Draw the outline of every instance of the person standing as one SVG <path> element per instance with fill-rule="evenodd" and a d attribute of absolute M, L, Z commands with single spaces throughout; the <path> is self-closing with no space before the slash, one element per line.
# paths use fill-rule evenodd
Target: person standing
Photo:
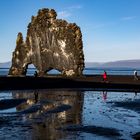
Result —
<path fill-rule="evenodd" d="M 35 77 L 39 76 L 38 75 L 37 71 L 35 71 L 34 76 Z"/>
<path fill-rule="evenodd" d="M 138 80 L 138 77 L 137 72 L 138 71 L 134 70 L 134 80 Z"/>
<path fill-rule="evenodd" d="M 107 80 L 107 73 L 104 69 L 103 77 L 103 81 L 106 82 Z"/>

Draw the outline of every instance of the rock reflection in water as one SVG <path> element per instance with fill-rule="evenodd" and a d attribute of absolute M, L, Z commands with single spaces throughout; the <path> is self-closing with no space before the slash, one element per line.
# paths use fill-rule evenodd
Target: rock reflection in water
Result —
<path fill-rule="evenodd" d="M 83 104 L 84 94 L 80 91 L 54 91 L 40 90 L 36 90 L 34 91 L 14 91 L 12 94 L 13 98 L 16 99 L 24 98 L 28 100 L 24 103 L 16 107 L 17 111 L 25 115 L 25 120 L 31 122 L 33 127 L 32 135 L 32 139 L 38 139 L 36 138 L 43 139 L 45 138 L 50 139 L 59 139 L 63 137 L 64 138 L 66 134 L 62 132 L 64 131 L 60 131 L 56 128 L 60 128 L 65 125 L 72 124 L 81 124 L 81 115 Z M 40 108 L 35 107 L 40 105 Z"/>
<path fill-rule="evenodd" d="M 73 139 L 79 140 L 84 139 L 86 140 L 91 139 L 105 140 L 110 139 L 133 139 L 133 137 L 139 137 L 140 123 L 140 93 L 135 92 L 120 92 L 98 91 L 66 91 L 50 90 L 52 91 L 44 90 L 38 90 L 34 91 L 9 91 L 6 96 L 5 93 L 0 94 L 0 101 L 1 105 L 0 114 L 0 139 L 12 139 L 16 140 L 23 139 L 38 139 L 51 139 L 55 140 L 56 139 L 60 140 Z"/>

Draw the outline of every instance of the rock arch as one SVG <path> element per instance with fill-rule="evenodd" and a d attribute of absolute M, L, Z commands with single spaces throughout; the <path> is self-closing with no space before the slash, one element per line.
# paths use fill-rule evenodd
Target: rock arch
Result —
<path fill-rule="evenodd" d="M 68 23 L 67 21 L 59 19 L 56 19 L 57 13 L 52 9 L 41 9 L 40 11 L 39 9 L 37 16 L 32 16 L 31 22 L 29 23 L 27 32 L 26 41 L 24 42 L 22 35 L 22 33 L 18 33 L 15 50 L 13 53 L 12 61 L 12 65 L 9 71 L 9 75 L 14 75 L 16 76 L 25 75 L 26 67 L 27 64 L 34 64 L 34 65 L 38 71 L 38 76 L 43 76 L 47 70 L 48 71 L 54 69 L 61 71 L 62 75 L 71 76 L 78 76 L 82 75 L 82 72 L 84 68 L 84 56 L 83 51 L 82 34 L 80 28 L 74 23 Z"/>

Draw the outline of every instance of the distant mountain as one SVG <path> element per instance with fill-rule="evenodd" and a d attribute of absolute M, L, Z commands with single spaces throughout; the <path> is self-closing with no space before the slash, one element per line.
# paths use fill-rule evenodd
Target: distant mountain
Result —
<path fill-rule="evenodd" d="M 9 62 L 0 63 L 0 68 L 10 68 L 11 64 L 10 60 Z"/>
<path fill-rule="evenodd" d="M 109 62 L 102 64 L 102 67 L 114 67 L 117 68 L 115 67 L 129 68 L 140 68 L 140 60 L 120 60 L 122 61 Z"/>
<path fill-rule="evenodd" d="M 89 67 L 87 68 L 94 67 L 99 67 L 103 64 L 102 63 L 94 62 L 85 62 L 85 67 Z"/>
<path fill-rule="evenodd" d="M 103 68 L 110 68 L 108 67 L 114 68 L 118 68 L 116 67 L 121 68 L 140 68 L 140 59 L 136 59 L 138 60 L 123 60 L 111 62 L 102 63 L 100 62 L 101 63 L 95 62 L 85 62 L 85 67 L 88 68 L 94 67 Z M 11 62 L 7 62 L 3 63 L 0 63 L 0 68 L 10 68 L 11 64 Z M 29 68 L 34 68 L 34 67 L 33 65 L 29 65 Z"/>
<path fill-rule="evenodd" d="M 0 63 L 0 68 L 10 68 L 11 66 L 11 61 L 8 62 Z M 30 66 L 29 64 L 29 68 L 34 68 L 33 64 L 31 64 Z"/>
<path fill-rule="evenodd" d="M 140 68 L 140 59 L 136 59 L 138 60 L 123 60 L 111 62 L 101 63 L 87 62 L 86 61 L 85 66 L 90 68 L 91 67 L 109 68 L 109 67 L 114 68 Z"/>

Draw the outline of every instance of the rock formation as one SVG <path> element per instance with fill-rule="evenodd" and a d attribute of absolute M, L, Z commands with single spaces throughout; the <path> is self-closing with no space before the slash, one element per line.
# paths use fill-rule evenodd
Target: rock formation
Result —
<path fill-rule="evenodd" d="M 82 72 L 84 68 L 84 57 L 83 50 L 82 35 L 79 27 L 74 23 L 68 23 L 67 21 L 59 19 L 56 19 L 57 13 L 52 9 L 42 9 L 38 11 L 38 15 L 34 17 L 33 15 L 30 23 L 29 23 L 27 32 L 26 41 L 24 42 L 22 35 L 22 33 L 18 33 L 15 51 L 13 52 L 12 65 L 10 69 L 9 74 L 10 75 L 18 76 L 25 75 L 29 64 L 33 64 L 36 68 L 38 71 L 38 75 L 41 76 L 45 75 L 49 70 L 55 69 L 59 71 L 64 75 L 69 76 L 78 76 L 82 75 Z"/>

